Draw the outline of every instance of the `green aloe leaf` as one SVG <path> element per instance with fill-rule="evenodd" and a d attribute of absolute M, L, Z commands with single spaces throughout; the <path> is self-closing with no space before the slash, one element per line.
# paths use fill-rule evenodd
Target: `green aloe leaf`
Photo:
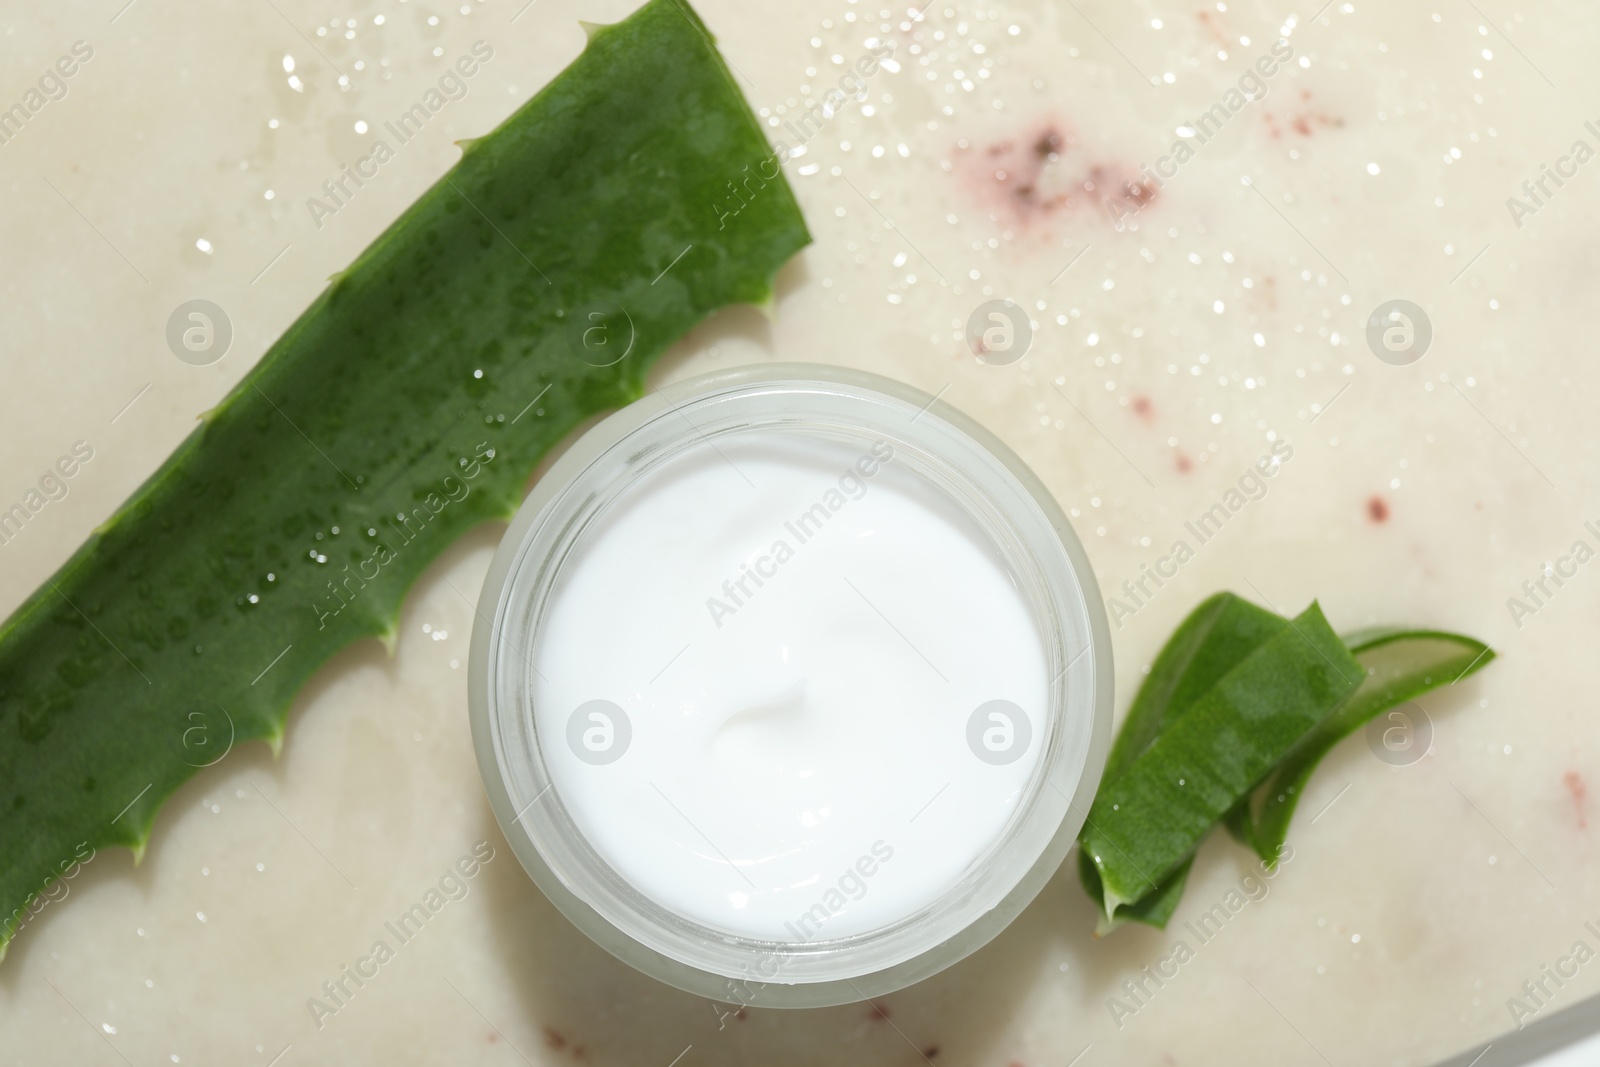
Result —
<path fill-rule="evenodd" d="M 1256 606 L 1226 591 L 1214 595 L 1195 608 L 1164 645 L 1138 691 L 1113 744 L 1102 778 L 1101 790 L 1108 787 L 1208 690 L 1266 639 L 1290 625 L 1285 618 Z M 1164 928 L 1181 897 L 1191 862 L 1186 859 L 1156 890 L 1118 909 L 1113 919 L 1102 913 L 1098 934 L 1103 935 L 1129 919 Z M 1091 897 L 1100 902 L 1104 896 L 1099 874 L 1086 848 L 1080 848 L 1078 856 L 1080 880 Z"/>
<path fill-rule="evenodd" d="M 1321 760 L 1338 742 L 1366 725 L 1376 715 L 1441 686 L 1451 685 L 1492 662 L 1495 653 L 1486 645 L 1470 637 L 1446 631 L 1381 628 L 1346 635 L 1345 643 L 1367 674 L 1363 683 L 1344 705 L 1313 728 L 1282 761 L 1249 800 L 1229 815 L 1229 827 L 1234 836 L 1253 849 L 1269 867 L 1274 865 L 1304 787 Z"/>
<path fill-rule="evenodd" d="M 1302 614 L 1248 650 L 1232 667 L 1216 676 L 1212 684 L 1098 793 L 1079 841 L 1100 879 L 1100 903 L 1106 921 L 1115 922 L 1119 909 L 1154 892 L 1186 863 L 1207 833 L 1274 768 L 1302 737 L 1360 686 L 1364 673 L 1313 602 Z"/>
<path fill-rule="evenodd" d="M 128 845 L 141 853 L 161 801 L 236 740 L 281 740 L 292 695 L 335 651 L 362 637 L 392 637 L 405 590 L 451 541 L 478 523 L 511 515 L 540 456 L 587 417 L 639 397 L 650 362 L 693 325 L 724 304 L 770 302 L 775 272 L 810 239 L 775 158 L 700 20 L 681 0 L 653 0 L 620 24 L 593 28 L 583 55 L 496 131 L 464 146 L 464 158 L 341 273 L 154 475 L 0 629 L 0 950 L 14 934 L 27 904 L 86 846 Z"/>

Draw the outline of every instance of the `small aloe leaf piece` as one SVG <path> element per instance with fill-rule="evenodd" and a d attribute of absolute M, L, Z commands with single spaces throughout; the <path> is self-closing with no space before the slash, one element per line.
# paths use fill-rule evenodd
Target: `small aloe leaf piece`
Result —
<path fill-rule="evenodd" d="M 1117 908 L 1114 916 L 1108 917 L 1103 910 L 1104 890 L 1097 868 L 1081 848 L 1078 855 L 1080 881 L 1089 896 L 1100 908 L 1094 936 L 1103 937 L 1128 922 L 1139 922 L 1162 930 L 1166 927 L 1181 900 L 1193 862 L 1193 855 L 1187 858 L 1153 890 L 1137 900 L 1124 903 Z"/>
<path fill-rule="evenodd" d="M 1377 715 L 1439 687 L 1451 685 L 1491 663 L 1495 654 L 1486 644 L 1465 635 L 1441 630 L 1383 628 L 1363 630 L 1346 636 L 1344 641 L 1363 669 L 1365 680 L 1348 701 L 1312 729 L 1285 757 L 1250 798 L 1229 815 L 1229 827 L 1234 836 L 1254 850 L 1269 867 L 1274 865 L 1298 802 L 1311 775 L 1325 755 L 1341 740 L 1363 727 Z"/>
<path fill-rule="evenodd" d="M 142 850 L 162 800 L 238 741 L 281 741 L 289 702 L 304 682 L 339 649 L 363 637 L 394 635 L 403 594 L 447 545 L 476 524 L 510 516 L 542 455 L 589 416 L 639 397 L 648 367 L 667 346 L 720 306 L 769 301 L 775 272 L 810 239 L 773 153 L 700 20 L 683 0 L 653 0 L 619 24 L 590 28 L 584 53 L 495 131 L 472 142 L 461 160 L 344 270 L 124 506 L 0 627 L 0 952 L 11 941 L 31 902 L 85 850 L 119 844 Z"/>
<path fill-rule="evenodd" d="M 1190 858 L 1200 842 L 1272 769 L 1312 727 L 1341 704 L 1361 683 L 1365 674 L 1314 604 L 1253 647 L 1214 682 L 1098 793 L 1079 841 L 1100 878 L 1102 911 L 1107 922 L 1114 922 L 1120 909 L 1156 891 Z"/>
<path fill-rule="evenodd" d="M 1231 593 L 1223 592 L 1208 598 L 1191 612 L 1167 641 L 1141 685 L 1113 743 L 1102 778 L 1101 790 L 1107 788 L 1210 688 L 1263 641 L 1289 625 L 1284 617 L 1257 607 Z M 1129 919 L 1164 928 L 1182 894 L 1190 864 L 1188 860 L 1163 881 L 1160 889 L 1118 909 L 1115 918 L 1108 918 L 1102 909 L 1098 934 L 1103 935 Z M 1078 858 L 1080 880 L 1093 900 L 1104 900 L 1099 874 L 1086 849 L 1080 848 Z"/>

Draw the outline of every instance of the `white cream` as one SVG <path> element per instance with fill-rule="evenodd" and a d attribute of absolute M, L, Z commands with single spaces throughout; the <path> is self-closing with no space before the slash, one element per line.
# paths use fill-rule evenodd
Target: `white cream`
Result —
<path fill-rule="evenodd" d="M 913 913 L 951 888 L 1002 832 L 1039 757 L 1049 689 L 1046 652 L 1033 617 L 995 549 L 966 514 L 879 442 L 850 445 L 761 429 L 697 445 L 630 488 L 594 526 L 565 565 L 533 651 L 535 721 L 556 790 L 594 849 L 637 890 L 674 912 L 734 934 L 787 942 L 811 941 L 871 931 Z"/>

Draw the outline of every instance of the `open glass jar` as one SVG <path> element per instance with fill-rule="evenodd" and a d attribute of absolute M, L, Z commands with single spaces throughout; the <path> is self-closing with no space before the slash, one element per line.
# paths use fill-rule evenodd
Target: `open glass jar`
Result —
<path fill-rule="evenodd" d="M 932 975 L 987 943 L 1028 904 L 1062 862 L 1092 802 L 1110 739 L 1112 678 L 1108 626 L 1084 551 L 1052 497 L 1014 454 L 974 422 L 935 398 L 880 376 L 794 363 L 712 373 L 657 391 L 597 424 L 554 464 L 518 511 L 485 581 L 471 647 L 470 700 L 474 741 L 488 796 L 503 832 L 534 881 L 569 919 L 609 952 L 662 981 L 721 1002 L 778 1007 L 821 1006 L 875 997 Z"/>

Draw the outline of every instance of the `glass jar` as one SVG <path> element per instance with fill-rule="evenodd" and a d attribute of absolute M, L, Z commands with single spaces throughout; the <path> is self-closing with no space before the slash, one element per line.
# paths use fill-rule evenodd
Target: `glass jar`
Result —
<path fill-rule="evenodd" d="M 475 748 L 491 806 L 507 841 L 541 891 L 576 925 L 610 953 L 663 982 L 725 1004 L 808 1008 L 862 1000 L 907 986 L 936 973 L 990 941 L 1032 900 L 1063 861 L 1094 798 L 1111 735 L 1112 668 L 1108 624 L 1084 549 L 1046 488 L 1005 445 L 948 404 L 894 381 L 852 370 L 788 363 L 716 372 L 655 391 L 590 429 L 548 470 L 516 514 L 490 566 L 480 599 L 470 661 L 470 712 Z M 908 746 L 954 746 L 953 731 L 973 750 L 970 774 L 990 774 L 984 716 L 1009 729 L 1007 706 L 1029 721 L 1021 725 L 1031 759 L 992 838 L 981 842 L 950 879 L 924 885 L 903 914 L 893 914 L 894 898 L 874 900 L 881 921 L 836 935 L 760 936 L 708 918 L 667 891 L 614 841 L 597 848 L 597 830 L 613 828 L 584 808 L 601 794 L 563 787 L 575 774 L 607 773 L 617 789 L 640 788 L 627 761 L 582 752 L 576 728 L 559 728 L 569 709 L 542 705 L 541 645 L 559 593 L 599 531 L 655 478 L 706 449 L 732 450 L 764 433 L 818 448 L 892 451 L 899 477 L 912 478 L 976 529 L 1026 610 L 1039 640 L 1039 708 L 1005 704 L 999 719 L 987 707 L 929 708 L 926 728 L 905 739 Z M 625 677 L 660 664 L 631 663 L 643 654 L 623 643 L 605 653 L 605 671 L 584 659 L 574 670 Z M 641 544 L 641 564 L 655 571 L 693 563 L 654 544 Z M 981 617 L 928 621 L 949 628 L 983 628 Z M 886 653 L 900 632 L 882 611 Z M 627 731 L 671 729 L 659 716 Z M 580 678 L 581 685 L 604 689 L 607 677 Z M 624 611 L 626 604 L 595 605 L 597 611 Z M 693 809 L 693 797 L 663 803 Z"/>

